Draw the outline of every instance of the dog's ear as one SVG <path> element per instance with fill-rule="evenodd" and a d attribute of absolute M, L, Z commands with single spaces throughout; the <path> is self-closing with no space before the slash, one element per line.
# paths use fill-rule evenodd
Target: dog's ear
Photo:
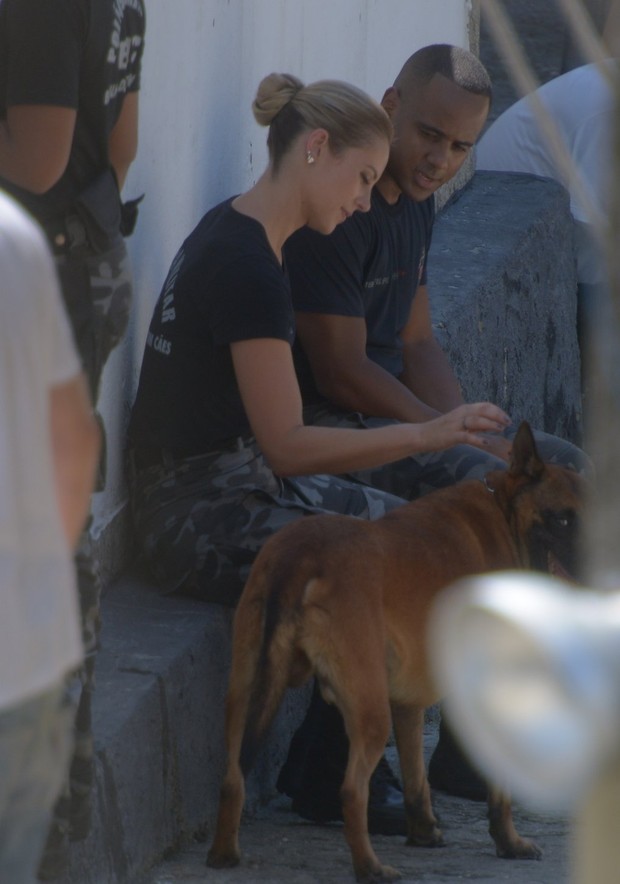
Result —
<path fill-rule="evenodd" d="M 520 425 L 513 442 L 509 470 L 510 475 L 514 477 L 525 476 L 532 480 L 538 480 L 544 470 L 544 463 L 539 457 L 532 431 L 528 422 L 524 420 Z"/>

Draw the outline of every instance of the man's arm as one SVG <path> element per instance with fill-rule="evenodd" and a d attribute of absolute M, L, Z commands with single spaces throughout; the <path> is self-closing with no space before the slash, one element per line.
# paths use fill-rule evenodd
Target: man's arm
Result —
<path fill-rule="evenodd" d="M 54 471 L 59 509 L 67 541 L 71 549 L 75 548 L 88 514 L 91 494 L 93 490 L 100 447 L 100 436 L 98 427 L 91 410 L 85 379 L 81 374 L 69 381 L 52 387 L 50 393 L 50 423 Z"/>
<path fill-rule="evenodd" d="M 115 171 L 120 191 L 122 190 L 129 167 L 137 155 L 138 141 L 138 92 L 130 92 L 124 98 L 120 115 L 109 137 L 109 155 L 111 164 Z"/>
<path fill-rule="evenodd" d="M 415 395 L 419 396 L 439 413 L 446 413 L 464 403 L 460 386 L 445 354 L 435 337 L 432 328 L 427 286 L 418 287 L 412 307 L 409 320 L 402 334 L 403 345 L 404 367 L 400 380 Z M 487 438 L 487 446 L 490 453 L 505 460 L 509 460 L 511 445 L 503 436 L 492 435 Z"/>
<path fill-rule="evenodd" d="M 69 160 L 76 120 L 76 111 L 70 108 L 42 105 L 22 105 L 9 107 L 6 120 L 0 123 L 0 175 L 16 185 L 35 194 L 44 194 L 63 176 Z M 121 113 L 110 135 L 109 142 L 110 161 L 115 170 L 120 190 L 123 185 L 130 165 L 137 153 L 138 137 L 138 92 L 127 94 L 123 102 Z"/>
<path fill-rule="evenodd" d="M 421 285 L 417 290 L 408 321 L 402 333 L 404 368 L 399 380 L 416 396 L 442 414 L 463 403 L 463 399 L 460 386 L 446 356 L 435 337 L 432 328 L 427 285 Z"/>
<path fill-rule="evenodd" d="M 70 154 L 76 118 L 76 110 L 67 107 L 40 105 L 17 105 L 7 108 L 7 119 L 0 123 L 0 175 L 16 185 L 35 194 L 45 193 L 59 180 L 66 168 Z"/>
<path fill-rule="evenodd" d="M 427 404 L 399 380 L 369 358 L 366 353 L 366 326 L 364 318 L 313 313 L 297 312 L 296 317 L 297 333 L 310 363 L 318 389 L 322 395 L 341 408 L 375 416 L 395 418 L 403 421 L 416 422 L 425 421 L 437 416 L 439 412 Z"/>

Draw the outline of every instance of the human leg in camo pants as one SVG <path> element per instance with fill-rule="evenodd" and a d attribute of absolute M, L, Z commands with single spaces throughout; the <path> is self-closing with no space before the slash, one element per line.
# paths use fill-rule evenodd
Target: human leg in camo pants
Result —
<path fill-rule="evenodd" d="M 264 542 L 281 527 L 302 517 L 318 513 L 343 513 L 374 520 L 404 502 L 401 498 L 357 483 L 331 476 L 314 476 L 280 479 L 271 472 L 253 439 L 233 441 L 227 451 L 180 459 L 164 453 L 160 463 L 141 468 L 138 455 L 131 457 L 128 472 L 132 502 L 135 533 L 154 576 L 164 590 L 185 592 L 207 600 L 231 606 L 236 605 L 254 559 Z"/>
<path fill-rule="evenodd" d="M 83 665 L 67 684 L 67 690 L 76 705 L 75 728 L 75 745 L 68 780 L 55 807 L 48 837 L 38 872 L 40 878 L 46 880 L 58 877 L 67 862 L 68 840 L 84 839 L 90 831 L 92 791 L 94 775 L 94 750 L 92 730 L 92 693 L 94 685 L 95 656 L 99 642 L 101 585 L 98 564 L 93 555 L 90 532 L 88 523 L 80 539 L 74 560 L 76 568 L 85 658 Z M 93 407 L 97 401 L 102 372 L 109 355 L 122 338 L 128 322 L 132 288 L 128 257 L 124 242 L 121 238 L 112 250 L 96 256 L 61 256 L 56 259 L 65 303 L 73 330 L 75 341 L 88 382 Z M 105 480 L 105 456 L 102 456 L 96 490 L 102 490 Z"/>
<path fill-rule="evenodd" d="M 504 461 L 474 446 L 457 445 L 445 450 L 419 454 L 380 467 L 347 474 L 347 478 L 378 488 L 411 501 L 431 491 L 473 478 L 481 479 L 491 470 L 507 468 Z M 539 453 L 543 461 L 571 468 L 581 473 L 588 473 L 591 469 L 590 461 L 583 451 L 570 442 L 538 430 L 533 431 Z M 368 429 L 395 423 L 389 419 L 366 417 L 356 412 L 346 413 L 322 405 L 305 408 L 304 417 L 306 423 L 334 427 Z M 518 427 L 516 422 L 503 433 L 506 438 L 513 439 Z"/>

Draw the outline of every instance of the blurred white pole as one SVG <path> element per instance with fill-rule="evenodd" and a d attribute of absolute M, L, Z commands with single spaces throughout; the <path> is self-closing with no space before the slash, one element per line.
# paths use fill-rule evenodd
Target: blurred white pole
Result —
<path fill-rule="evenodd" d="M 609 180 L 612 196 L 607 243 L 607 257 L 609 273 L 609 297 L 603 299 L 601 313 L 597 318 L 587 368 L 590 378 L 589 388 L 592 399 L 586 403 L 588 448 L 596 463 L 598 478 L 596 493 L 596 502 L 587 524 L 586 544 L 587 576 L 589 584 L 611 590 L 620 589 L 620 545 L 618 541 L 620 491 L 620 453 L 616 444 L 620 434 L 620 83 L 617 69 L 614 86 L 616 101 L 614 133 L 613 168 L 609 170 Z M 618 739 L 618 752 L 598 779 L 580 807 L 575 829 L 573 866 L 575 884 L 616 884 L 620 879 L 620 733 Z"/>
<path fill-rule="evenodd" d="M 603 589 L 620 590 L 620 545 L 618 536 L 620 524 L 620 452 L 617 444 L 620 439 L 620 90 L 616 74 L 616 118 L 613 168 L 609 170 L 609 184 L 612 189 L 612 206 L 609 219 L 603 219 L 596 225 L 600 236 L 604 236 L 609 270 L 609 291 L 603 302 L 589 346 L 587 420 L 586 448 L 596 464 L 598 479 L 594 503 L 587 522 L 585 552 L 587 585 Z M 574 842 L 573 884 L 616 884 L 620 879 L 620 734 L 618 734 L 618 756 L 612 760 L 584 799 L 577 813 Z M 481 0 L 481 6 L 493 36 L 521 93 L 531 93 L 537 85 L 500 0 Z M 601 61 L 602 49 L 591 22 L 579 0 L 559 0 L 575 38 L 590 61 Z M 566 172 L 573 165 L 569 178 L 580 190 L 580 200 L 584 195 L 584 188 L 568 154 L 540 101 L 534 95 L 532 102 L 543 132 L 548 139 L 561 169 Z"/>

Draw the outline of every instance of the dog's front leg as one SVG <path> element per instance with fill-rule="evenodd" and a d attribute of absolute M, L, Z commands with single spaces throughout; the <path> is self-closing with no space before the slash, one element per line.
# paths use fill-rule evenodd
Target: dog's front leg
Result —
<path fill-rule="evenodd" d="M 521 837 L 517 832 L 513 823 L 511 800 L 509 795 L 494 786 L 489 786 L 488 797 L 489 831 L 495 843 L 497 855 L 502 858 L 533 859 L 541 859 L 542 851 L 533 841 Z"/>
<path fill-rule="evenodd" d="M 407 845 L 436 847 L 443 845 L 443 838 L 432 809 L 430 790 L 425 770 L 423 750 L 424 728 L 424 708 L 416 705 L 405 705 L 392 703 L 392 718 L 401 767 L 408 830 Z"/>

